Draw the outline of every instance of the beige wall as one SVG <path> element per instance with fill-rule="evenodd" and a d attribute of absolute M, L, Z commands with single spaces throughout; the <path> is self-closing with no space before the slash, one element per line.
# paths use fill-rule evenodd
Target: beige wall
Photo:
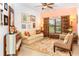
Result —
<path fill-rule="evenodd" d="M 70 16 L 70 21 L 72 21 L 73 31 L 76 32 L 77 32 L 77 12 L 76 7 L 67 7 L 69 8 L 65 7 L 67 8 L 63 7 L 65 8 L 61 8 L 50 11 L 42 13 L 41 18 L 42 22 L 43 20 L 43 18 L 48 17 L 55 17 L 68 15 Z M 42 24 L 41 27 L 43 24 L 43 22 L 40 23 Z"/>

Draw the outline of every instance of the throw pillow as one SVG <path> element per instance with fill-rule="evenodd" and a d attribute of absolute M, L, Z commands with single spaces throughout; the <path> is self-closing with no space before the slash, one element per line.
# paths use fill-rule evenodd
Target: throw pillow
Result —
<path fill-rule="evenodd" d="M 64 40 L 65 36 L 67 35 L 63 34 L 60 34 L 59 39 Z"/>
<path fill-rule="evenodd" d="M 30 33 L 28 32 L 24 32 L 25 36 L 30 36 Z"/>
<path fill-rule="evenodd" d="M 41 30 L 36 30 L 36 34 L 40 34 L 41 32 Z"/>
<path fill-rule="evenodd" d="M 27 36 L 27 32 L 24 32 L 24 35 Z"/>
<path fill-rule="evenodd" d="M 30 36 L 30 34 L 31 33 L 27 32 L 27 36 Z"/>
<path fill-rule="evenodd" d="M 65 36 L 64 41 L 64 42 L 66 45 L 70 37 L 70 33 L 69 33 Z"/>

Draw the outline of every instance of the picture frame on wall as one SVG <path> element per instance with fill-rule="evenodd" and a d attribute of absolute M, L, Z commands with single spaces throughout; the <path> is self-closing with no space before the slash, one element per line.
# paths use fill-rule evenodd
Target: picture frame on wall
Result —
<path fill-rule="evenodd" d="M 32 25 L 31 27 L 32 23 L 28 23 L 27 25 L 27 29 L 32 29 Z"/>
<path fill-rule="evenodd" d="M 8 4 L 6 3 L 4 3 L 4 8 L 7 12 L 8 8 Z"/>
<path fill-rule="evenodd" d="M 8 16 L 4 15 L 4 25 L 8 25 Z"/>
<path fill-rule="evenodd" d="M 26 24 L 22 24 L 22 29 L 26 29 Z"/>
<path fill-rule="evenodd" d="M 30 15 L 30 20 L 31 22 L 35 22 L 36 17 L 34 15 Z"/>
<path fill-rule="evenodd" d="M 28 15 L 24 13 L 22 13 L 21 16 L 22 19 L 21 20 L 22 23 L 28 23 L 30 19 L 29 15 Z"/>
<path fill-rule="evenodd" d="M 2 14 L 3 16 L 3 10 L 0 10 L 0 25 L 3 25 L 2 18 L 3 20 Z"/>
<path fill-rule="evenodd" d="M 35 28 L 35 23 L 33 23 L 33 28 Z"/>

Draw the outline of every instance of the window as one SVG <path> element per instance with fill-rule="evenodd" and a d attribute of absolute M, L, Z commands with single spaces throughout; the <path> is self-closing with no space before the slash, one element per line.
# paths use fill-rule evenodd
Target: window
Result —
<path fill-rule="evenodd" d="M 61 33 L 61 18 L 59 17 L 57 18 L 51 18 L 49 21 L 49 33 Z"/>
<path fill-rule="evenodd" d="M 50 19 L 49 22 L 49 33 L 54 33 L 55 31 L 55 20 L 54 19 Z"/>

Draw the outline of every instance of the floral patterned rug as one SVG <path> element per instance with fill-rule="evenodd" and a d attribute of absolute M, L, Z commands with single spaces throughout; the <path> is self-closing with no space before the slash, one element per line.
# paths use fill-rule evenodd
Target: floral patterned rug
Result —
<path fill-rule="evenodd" d="M 54 55 L 52 56 L 61 56 L 69 54 L 64 52 L 61 53 L 61 51 L 59 51 L 56 53 L 53 52 L 53 48 L 54 42 L 58 40 L 58 39 L 45 38 L 42 40 L 40 40 L 35 42 L 31 44 L 24 43 L 22 43 L 27 45 L 25 46 L 35 50 L 45 53 L 49 54 L 50 56 Z"/>

